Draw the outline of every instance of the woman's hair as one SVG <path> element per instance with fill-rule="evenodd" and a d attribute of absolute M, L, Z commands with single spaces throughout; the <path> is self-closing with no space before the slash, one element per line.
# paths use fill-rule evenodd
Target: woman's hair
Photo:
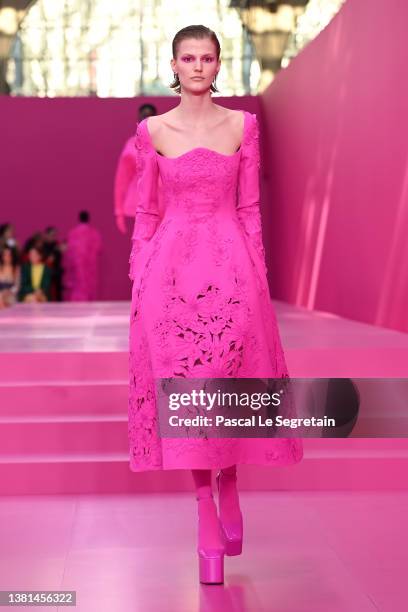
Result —
<path fill-rule="evenodd" d="M 138 109 L 139 113 L 143 112 L 145 110 L 151 111 L 153 115 L 157 113 L 157 109 L 156 106 L 150 103 L 145 103 L 141 105 L 140 105 Z"/>
<path fill-rule="evenodd" d="M 42 247 L 35 245 L 34 245 L 30 247 L 27 254 L 29 255 L 31 251 L 36 251 L 40 256 L 42 262 L 44 259 L 44 251 Z"/>
<path fill-rule="evenodd" d="M 3 237 L 6 232 L 11 228 L 11 223 L 5 223 L 0 225 L 0 237 Z"/>
<path fill-rule="evenodd" d="M 16 268 L 19 263 L 19 259 L 17 250 L 13 247 L 5 246 L 0 251 L 0 265 L 4 265 L 4 255 L 5 251 L 9 251 L 11 254 L 11 264 L 13 268 Z"/>
<path fill-rule="evenodd" d="M 214 31 L 203 25 L 190 25 L 178 31 L 175 36 L 172 42 L 172 47 L 173 59 L 176 59 L 179 45 L 182 40 L 194 38 L 199 39 L 209 38 L 214 44 L 216 48 L 217 60 L 220 58 L 220 43 Z M 173 82 L 168 86 L 179 94 L 181 91 L 181 87 L 179 77 L 175 73 Z M 214 80 L 210 87 L 210 92 L 219 92 L 216 86 L 216 75 Z"/>
<path fill-rule="evenodd" d="M 43 243 L 43 237 L 41 232 L 37 232 L 32 236 L 27 239 L 24 245 L 23 251 L 24 255 L 28 254 L 29 251 L 33 246 L 41 248 L 41 247 Z"/>

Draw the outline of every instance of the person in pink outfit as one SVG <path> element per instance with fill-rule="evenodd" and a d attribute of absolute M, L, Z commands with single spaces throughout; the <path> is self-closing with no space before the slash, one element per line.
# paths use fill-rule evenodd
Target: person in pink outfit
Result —
<path fill-rule="evenodd" d="M 214 32 L 206 27 L 193 25 L 180 30 L 173 39 L 171 65 L 174 75 L 172 86 L 180 96 L 180 104 L 170 111 L 141 121 L 136 128 L 135 142 L 141 169 L 130 260 L 129 276 L 133 282 L 130 322 L 130 375 L 128 427 L 131 471 L 183 469 L 192 470 L 198 504 L 198 553 L 200 582 L 207 584 L 223 583 L 224 555 L 235 556 L 242 552 L 243 521 L 237 488 L 237 464 L 288 465 L 298 463 L 303 457 L 302 440 L 292 438 L 161 437 L 155 384 L 158 379 L 216 378 L 281 379 L 289 377 L 268 285 L 259 206 L 259 129 L 256 115 L 246 111 L 227 109 L 212 102 L 211 93 L 216 91 L 216 77 L 220 68 L 220 45 Z M 217 469 L 218 509 L 215 503 L 211 485 L 212 469 Z M 164 209 L 160 210 L 157 197 L 159 178 L 162 184 Z"/>
<path fill-rule="evenodd" d="M 64 299 L 67 301 L 92 301 L 97 299 L 98 282 L 99 272 L 99 262 L 102 245 L 102 241 L 100 232 L 89 224 L 90 215 L 86 210 L 79 213 L 79 224 L 69 231 L 67 241 L 66 248 L 64 254 Z"/>
<path fill-rule="evenodd" d="M 127 230 L 126 225 L 126 217 L 130 217 L 134 218 L 136 209 L 137 195 L 137 186 L 140 168 L 138 163 L 135 146 L 135 138 L 133 134 L 126 142 L 121 152 L 117 166 L 115 175 L 114 188 L 114 211 L 116 222 L 116 226 L 121 233 L 126 234 Z M 139 106 L 139 121 L 149 116 L 156 115 L 157 111 L 153 104 L 147 103 Z"/>

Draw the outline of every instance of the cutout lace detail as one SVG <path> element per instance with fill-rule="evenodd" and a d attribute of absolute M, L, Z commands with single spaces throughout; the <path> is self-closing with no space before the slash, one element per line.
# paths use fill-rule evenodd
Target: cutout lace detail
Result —
<path fill-rule="evenodd" d="M 188 378 L 211 377 L 216 378 L 241 376 L 247 376 L 256 371 L 257 362 L 256 351 L 259 347 L 255 333 L 251 333 L 253 314 L 249 304 L 245 278 L 236 270 L 231 270 L 232 286 L 230 291 L 223 290 L 212 280 L 203 281 L 201 289 L 197 292 L 187 293 L 180 290 L 177 284 L 177 274 L 175 269 L 167 269 L 163 277 L 162 290 L 165 295 L 163 316 L 155 322 L 153 332 L 156 337 L 157 371 L 161 377 L 171 377 L 175 376 Z"/>
<path fill-rule="evenodd" d="M 131 251 L 129 276 L 133 280 L 132 303 L 130 322 L 129 386 L 129 437 L 131 469 L 135 471 L 176 467 L 225 467 L 245 456 L 245 461 L 283 465 L 299 461 L 302 456 L 302 442 L 295 439 L 171 439 L 162 440 L 159 436 L 155 396 L 155 378 L 179 377 L 184 378 L 276 377 L 289 378 L 275 315 L 268 289 L 259 200 L 259 129 L 255 115 L 247 113 L 242 143 L 235 155 L 225 156 L 209 149 L 198 147 L 176 158 L 161 158 L 149 143 L 145 122 L 138 125 L 135 142 L 140 167 L 139 190 Z M 158 182 L 161 177 L 164 214 L 158 208 Z"/>

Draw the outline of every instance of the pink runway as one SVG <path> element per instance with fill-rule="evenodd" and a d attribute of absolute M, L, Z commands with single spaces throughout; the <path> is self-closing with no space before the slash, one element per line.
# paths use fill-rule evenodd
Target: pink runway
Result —
<path fill-rule="evenodd" d="M 207 587 L 198 584 L 195 551 L 195 500 L 189 471 L 131 473 L 129 469 L 127 442 L 127 354 L 129 305 L 126 301 L 93 303 L 22 305 L 0 313 L 1 354 L 0 489 L 2 496 L 0 515 L 0 589 L 77 590 L 77 610 L 205 611 L 218 609 L 246 611 L 402 611 L 408 596 L 404 574 L 408 559 L 401 535 L 406 533 L 408 510 L 407 476 L 408 440 L 398 438 L 304 439 L 304 460 L 293 467 L 239 466 L 239 480 L 246 523 L 244 555 L 225 559 L 225 585 Z M 274 302 L 291 376 L 407 377 L 408 364 L 408 334 L 347 320 L 332 314 L 298 308 L 279 302 Z"/>

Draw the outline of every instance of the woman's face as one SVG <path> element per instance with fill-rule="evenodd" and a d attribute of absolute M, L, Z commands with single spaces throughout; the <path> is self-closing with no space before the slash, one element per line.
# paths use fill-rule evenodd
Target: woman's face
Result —
<path fill-rule="evenodd" d="M 13 226 L 9 224 L 5 229 L 4 232 L 4 236 L 7 240 L 13 237 L 13 233 L 14 231 Z"/>
<path fill-rule="evenodd" d="M 36 264 L 40 263 L 42 259 L 40 254 L 37 249 L 34 249 L 34 248 L 30 250 L 28 255 L 29 257 L 29 262 L 32 264 Z"/>
<path fill-rule="evenodd" d="M 12 263 L 12 253 L 10 249 L 4 249 L 2 256 L 2 263 L 5 265 L 11 265 Z"/>
<path fill-rule="evenodd" d="M 178 74 L 182 90 L 200 94 L 208 90 L 220 68 L 221 63 L 217 58 L 215 45 L 212 40 L 208 38 L 200 39 L 191 38 L 182 40 L 178 45 L 177 54 L 177 58 L 171 60 L 172 71 Z"/>

